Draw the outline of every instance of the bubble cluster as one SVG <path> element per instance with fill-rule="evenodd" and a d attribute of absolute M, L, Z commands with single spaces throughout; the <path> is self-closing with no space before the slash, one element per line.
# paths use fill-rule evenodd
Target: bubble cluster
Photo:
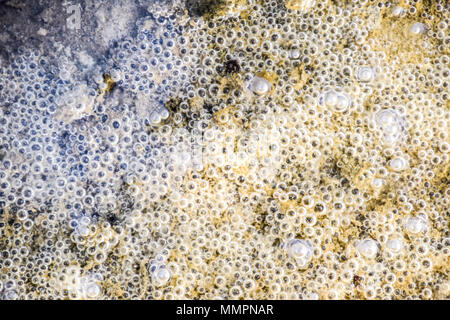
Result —
<path fill-rule="evenodd" d="M 379 130 L 381 130 L 384 141 L 387 144 L 392 144 L 396 143 L 400 141 L 404 132 L 403 128 L 404 126 L 400 117 L 396 111 L 392 109 L 383 109 L 375 114 L 375 123 Z"/>
<path fill-rule="evenodd" d="M 450 296 L 448 277 L 449 243 L 449 129 L 448 76 L 449 9 L 447 2 L 395 1 L 287 1 L 226 0 L 217 5 L 199 6 L 187 1 L 171 1 L 154 4 L 132 22 L 128 11 L 126 24 L 117 14 L 117 26 L 101 32 L 108 49 L 104 57 L 94 61 L 94 54 L 76 47 L 57 51 L 22 46 L 0 64 L 0 299 L 444 299 Z M 99 26 L 106 17 L 99 11 Z"/>
<path fill-rule="evenodd" d="M 351 104 L 351 100 L 349 96 L 343 93 L 337 92 L 333 90 L 332 90 L 324 92 L 320 97 L 319 100 L 319 104 L 322 105 L 329 107 L 331 110 L 339 112 L 345 112 Z"/>

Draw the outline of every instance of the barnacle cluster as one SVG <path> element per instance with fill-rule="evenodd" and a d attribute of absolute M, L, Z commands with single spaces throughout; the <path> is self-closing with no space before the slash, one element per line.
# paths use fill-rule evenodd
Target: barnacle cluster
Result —
<path fill-rule="evenodd" d="M 26 45 L 0 62 L 0 299 L 448 299 L 450 295 L 449 269 L 450 107 L 448 96 L 449 62 L 449 5 L 447 1 L 405 0 L 380 1 L 366 0 L 339 1 L 319 0 L 191 0 L 185 1 L 136 1 L 147 6 L 147 12 L 137 17 L 123 0 L 113 11 L 97 11 L 98 27 L 110 20 L 115 25 L 101 31 L 109 49 L 100 59 L 85 49 L 67 47 L 53 52 Z M 122 31 L 133 25 L 133 32 Z"/>

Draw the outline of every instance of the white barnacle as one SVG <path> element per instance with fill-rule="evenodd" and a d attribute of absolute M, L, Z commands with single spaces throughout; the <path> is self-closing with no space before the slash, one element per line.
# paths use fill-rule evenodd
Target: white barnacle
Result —
<path fill-rule="evenodd" d="M 397 17 L 401 16 L 404 12 L 404 9 L 403 8 L 399 6 L 395 6 L 392 10 L 391 13 L 392 15 Z"/>
<path fill-rule="evenodd" d="M 16 300 L 20 297 L 19 296 L 16 291 L 17 290 L 5 290 L 5 291 L 2 298 L 5 300 Z"/>
<path fill-rule="evenodd" d="M 423 217 L 417 216 L 416 217 L 410 216 L 405 219 L 404 226 L 407 232 L 414 234 L 418 234 L 422 232 L 426 231 L 427 227 L 425 219 Z"/>
<path fill-rule="evenodd" d="M 267 93 L 270 90 L 271 86 L 270 82 L 263 78 L 256 76 L 251 80 L 249 87 L 250 90 L 257 95 L 263 95 Z"/>
<path fill-rule="evenodd" d="M 298 59 L 300 56 L 300 51 L 297 49 L 291 49 L 289 52 L 289 58 L 292 59 Z"/>
<path fill-rule="evenodd" d="M 364 257 L 369 259 L 374 258 L 377 254 L 379 250 L 378 242 L 372 239 L 365 239 L 360 241 L 356 244 L 356 248 L 360 254 Z"/>
<path fill-rule="evenodd" d="M 168 109 L 163 106 L 162 106 L 157 109 L 159 110 L 157 110 L 162 120 L 166 120 L 169 116 L 170 114 L 168 110 Z"/>
<path fill-rule="evenodd" d="M 405 170 L 408 166 L 408 164 L 407 160 L 402 157 L 399 156 L 394 158 L 389 161 L 389 168 L 394 171 L 401 171 Z"/>
<path fill-rule="evenodd" d="M 350 97 L 346 94 L 340 93 L 338 95 L 337 103 L 334 107 L 334 110 L 339 112 L 343 112 L 347 110 L 350 106 L 352 102 Z"/>
<path fill-rule="evenodd" d="M 401 138 L 403 134 L 403 125 L 399 114 L 393 109 L 384 109 L 377 112 L 374 117 L 374 121 L 376 126 L 381 132 L 385 143 L 388 144 L 394 144 L 398 142 Z"/>
<path fill-rule="evenodd" d="M 287 253 L 290 257 L 294 258 L 299 266 L 303 266 L 307 264 L 311 260 L 312 256 L 312 246 L 308 240 L 296 239 L 292 239 L 287 241 L 284 245 L 285 249 Z"/>
<path fill-rule="evenodd" d="M 376 189 L 378 189 L 384 186 L 385 185 L 385 181 L 383 179 L 379 178 L 374 178 L 371 182 L 371 186 Z"/>
<path fill-rule="evenodd" d="M 328 90 L 324 92 L 323 92 L 319 98 L 319 104 L 330 108 L 335 111 L 339 112 L 343 112 L 346 111 L 351 104 L 352 103 L 351 99 L 347 94 L 335 91 L 336 90 Z"/>
<path fill-rule="evenodd" d="M 153 125 L 157 125 L 161 123 L 162 121 L 167 119 L 170 115 L 168 109 L 163 106 L 157 105 L 159 106 L 153 107 L 151 107 L 150 116 L 150 123 Z"/>
<path fill-rule="evenodd" d="M 326 106 L 331 107 L 335 106 L 337 104 L 338 96 L 336 92 L 334 91 L 328 91 L 324 93 L 321 101 L 323 102 L 320 104 L 325 104 Z"/>
<path fill-rule="evenodd" d="M 100 286 L 96 283 L 95 282 L 91 282 L 85 286 L 85 292 L 87 297 L 91 299 L 94 299 L 100 296 L 101 290 Z"/>
<path fill-rule="evenodd" d="M 150 122 L 154 125 L 155 125 L 159 124 L 162 120 L 162 118 L 159 112 L 155 111 L 153 111 L 150 116 Z"/>
<path fill-rule="evenodd" d="M 170 271 L 162 264 L 157 264 L 151 264 L 149 268 L 152 280 L 156 285 L 160 286 L 164 285 L 169 281 L 171 276 Z"/>
<path fill-rule="evenodd" d="M 99 274 L 89 274 L 80 278 L 76 279 L 77 285 L 78 283 L 77 289 L 80 296 L 86 299 L 97 299 L 101 294 L 101 287 L 98 283 L 98 281 L 102 281 L 103 277 Z"/>
<path fill-rule="evenodd" d="M 375 77 L 376 73 L 374 68 L 365 66 L 364 67 L 360 67 L 357 71 L 357 79 L 362 82 L 368 82 L 372 81 Z"/>
<path fill-rule="evenodd" d="M 404 246 L 403 242 L 401 239 L 395 238 L 394 239 L 390 239 L 386 244 L 386 248 L 390 251 L 394 253 L 398 253 L 401 252 Z"/>
<path fill-rule="evenodd" d="M 409 32 L 412 34 L 417 35 L 425 33 L 426 29 L 426 27 L 423 23 L 417 22 L 415 23 L 413 23 L 409 28 Z"/>

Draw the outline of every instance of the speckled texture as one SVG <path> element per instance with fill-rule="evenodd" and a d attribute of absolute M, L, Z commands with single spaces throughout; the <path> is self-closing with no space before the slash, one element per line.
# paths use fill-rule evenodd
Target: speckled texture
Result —
<path fill-rule="evenodd" d="M 448 79 L 449 7 L 438 1 L 333 1 L 307 0 L 261 1 L 257 0 L 191 1 L 38 1 L 33 5 L 11 0 L 0 3 L 0 299 L 446 299 L 450 298 L 449 267 L 449 120 Z M 66 9 L 74 5 L 80 8 L 80 29 L 74 28 Z"/>

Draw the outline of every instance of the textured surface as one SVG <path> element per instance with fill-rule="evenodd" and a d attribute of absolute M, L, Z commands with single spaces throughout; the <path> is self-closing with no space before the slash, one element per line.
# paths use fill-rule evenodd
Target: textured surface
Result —
<path fill-rule="evenodd" d="M 10 0 L 0 2 L 0 299 L 446 299 L 450 297 L 449 268 L 449 136 L 450 107 L 448 99 L 449 55 L 449 10 L 444 1 L 320 1 L 309 0 L 259 1 L 255 0 L 191 1 L 41 1 L 27 2 Z"/>

